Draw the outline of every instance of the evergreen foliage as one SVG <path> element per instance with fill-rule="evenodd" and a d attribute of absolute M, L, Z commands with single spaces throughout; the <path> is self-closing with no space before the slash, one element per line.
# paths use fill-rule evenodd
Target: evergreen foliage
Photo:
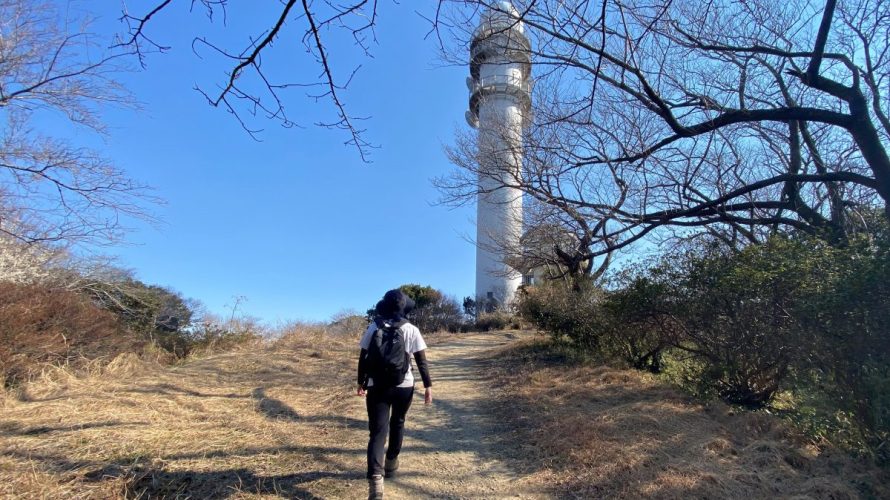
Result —
<path fill-rule="evenodd" d="M 859 235 L 840 245 L 798 235 L 775 235 L 764 243 L 735 250 L 713 243 L 694 246 L 614 275 L 600 287 L 588 282 L 573 286 L 555 282 L 525 290 L 519 310 L 523 317 L 584 353 L 621 361 L 639 369 L 664 373 L 696 394 L 718 396 L 727 402 L 755 409 L 764 407 L 783 411 L 818 435 L 839 438 L 859 449 L 881 452 L 890 434 L 890 250 L 890 244 L 880 231 L 869 235 Z"/>

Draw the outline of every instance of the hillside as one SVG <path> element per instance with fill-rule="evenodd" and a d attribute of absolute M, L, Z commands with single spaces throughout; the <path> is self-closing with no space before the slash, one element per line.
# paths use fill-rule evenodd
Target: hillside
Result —
<path fill-rule="evenodd" d="M 388 498 L 497 498 L 608 497 L 711 498 L 746 497 L 845 498 L 886 496 L 887 478 L 839 453 L 821 452 L 794 439 L 773 417 L 734 413 L 722 405 L 704 407 L 638 373 L 581 366 L 568 368 L 540 356 L 514 333 L 441 337 L 429 350 L 435 384 L 435 404 L 426 408 L 418 398 L 410 411 L 401 477 L 386 484 Z M 364 458 L 367 435 L 363 401 L 353 394 L 353 339 L 291 339 L 269 346 L 254 346 L 168 368 L 125 357 L 94 373 L 76 377 L 59 370 L 3 398 L 0 428 L 0 495 L 4 498 L 361 498 L 365 493 Z"/>

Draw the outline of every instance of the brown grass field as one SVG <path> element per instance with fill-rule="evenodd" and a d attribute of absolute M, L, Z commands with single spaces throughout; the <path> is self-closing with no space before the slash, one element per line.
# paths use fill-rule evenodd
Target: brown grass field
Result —
<path fill-rule="evenodd" d="M 339 437 L 346 431 L 361 434 L 365 422 L 352 415 L 358 407 L 347 396 L 352 388 L 352 342 L 329 338 L 317 343 L 326 349 L 315 350 L 308 338 L 293 338 L 267 346 L 255 346 L 170 367 L 139 361 L 135 356 L 119 358 L 101 370 L 77 377 L 61 369 L 4 398 L 0 423 L 0 498 L 211 498 L 274 495 L 286 498 L 327 498 L 350 486 L 349 481 L 364 482 L 356 463 L 361 464 L 361 444 L 349 448 Z"/>
<path fill-rule="evenodd" d="M 741 499 L 764 498 L 819 499 L 890 498 L 890 472 L 856 460 L 840 451 L 813 446 L 773 415 L 736 410 L 720 402 L 703 404 L 683 395 L 650 375 L 636 371 L 569 363 L 534 340 L 512 344 L 493 355 L 492 378 L 499 383 L 493 411 L 508 422 L 515 441 L 526 443 L 526 453 L 536 456 L 522 478 L 529 488 L 544 486 L 556 498 L 726 498 Z"/>
<path fill-rule="evenodd" d="M 529 341 L 510 333 L 434 337 L 430 351 L 437 400 L 430 409 L 417 402 L 410 412 L 405 451 L 405 477 L 386 486 L 390 498 L 888 498 L 887 474 L 838 452 L 808 445 L 771 416 L 734 412 L 723 404 L 701 405 L 643 374 L 602 367 L 560 365 Z M 58 369 L 0 398 L 0 498 L 362 498 L 366 493 L 364 474 L 365 418 L 362 400 L 351 395 L 356 339 L 294 335 L 278 342 L 251 346 L 169 367 L 127 356 L 80 374 Z"/>

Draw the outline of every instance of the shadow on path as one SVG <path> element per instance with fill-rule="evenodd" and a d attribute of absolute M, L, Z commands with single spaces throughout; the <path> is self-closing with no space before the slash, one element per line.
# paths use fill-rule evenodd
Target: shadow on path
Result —
<path fill-rule="evenodd" d="M 256 402 L 256 408 L 259 413 L 263 414 L 266 418 L 273 419 L 280 419 L 295 422 L 301 421 L 300 415 L 291 407 L 279 399 L 273 398 L 266 395 L 266 389 L 263 387 L 258 387 L 252 391 L 251 396 Z"/>

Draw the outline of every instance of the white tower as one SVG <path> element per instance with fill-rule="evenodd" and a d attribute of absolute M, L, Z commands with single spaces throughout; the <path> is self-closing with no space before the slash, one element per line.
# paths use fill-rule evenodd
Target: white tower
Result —
<path fill-rule="evenodd" d="M 522 229 L 522 192 L 514 186 L 522 172 L 522 130 L 530 115 L 530 44 L 516 10 L 509 1 L 501 1 L 482 15 L 481 21 L 474 33 L 470 50 L 470 76 L 467 80 L 470 96 L 466 117 L 469 124 L 478 130 L 479 193 L 477 203 L 476 300 L 494 301 L 500 305 L 509 304 L 522 280 L 521 274 L 506 263 L 507 250 L 518 248 Z"/>

